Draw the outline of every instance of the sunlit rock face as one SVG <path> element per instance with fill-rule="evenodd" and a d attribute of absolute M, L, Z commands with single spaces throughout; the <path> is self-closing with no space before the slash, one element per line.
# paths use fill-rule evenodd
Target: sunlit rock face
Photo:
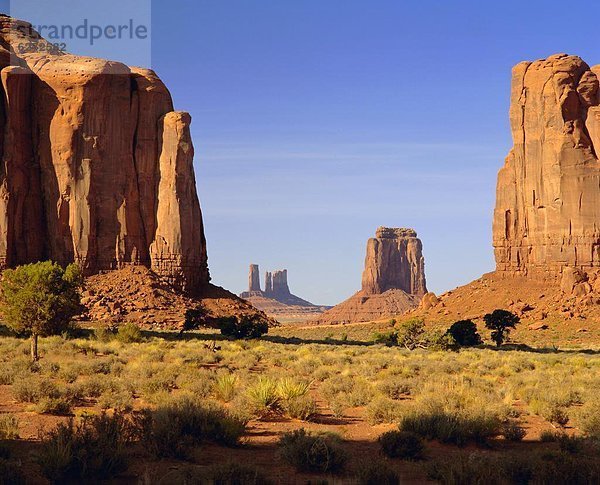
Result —
<path fill-rule="evenodd" d="M 22 49 L 23 45 L 47 45 L 28 24 L 0 15 L 0 71 L 2 81 L 0 111 L 0 150 L 2 157 L 0 176 L 0 266 L 7 267 L 49 258 L 64 264 L 76 261 L 87 275 L 132 264 L 147 266 L 178 288 L 186 290 L 199 289 L 208 283 L 209 277 L 201 210 L 196 191 L 189 114 L 174 111 L 169 91 L 153 71 L 129 67 L 121 63 L 55 52 L 50 49 Z"/>

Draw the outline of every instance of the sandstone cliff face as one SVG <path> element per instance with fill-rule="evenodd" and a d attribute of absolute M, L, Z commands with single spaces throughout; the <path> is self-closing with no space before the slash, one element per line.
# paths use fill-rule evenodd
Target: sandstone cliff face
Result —
<path fill-rule="evenodd" d="M 23 52 L 23 45 L 46 42 L 35 34 L 27 36 L 28 24 L 0 16 L 0 62 L 3 102 L 0 107 L 0 146 L 2 156 L 0 179 L 0 265 L 4 267 L 50 258 L 61 263 L 78 262 L 87 275 L 132 264 L 148 266 L 178 288 L 194 290 L 209 282 L 205 242 L 192 162 L 193 148 L 189 129 L 190 117 L 187 113 L 174 112 L 170 93 L 153 71 L 129 67 L 117 62 L 44 51 Z"/>
<path fill-rule="evenodd" d="M 514 145 L 498 175 L 496 208 L 494 213 L 493 236 L 497 270 L 503 272 L 520 272 L 525 273 L 538 271 L 559 273 L 566 266 L 585 268 L 600 266 L 600 164 L 598 157 L 600 146 L 600 112 L 598 91 L 600 68 L 591 68 L 578 57 L 559 54 L 543 60 L 518 64 L 513 70 L 512 79 L 510 117 Z"/>
<path fill-rule="evenodd" d="M 417 234 L 413 229 L 379 227 L 376 232 L 376 237 L 368 239 L 364 271 L 362 277 L 362 290 L 365 295 L 380 294 L 391 289 L 400 289 L 412 295 L 421 296 L 427 293 L 424 266 L 424 258 L 422 254 L 422 242 L 417 238 Z"/>

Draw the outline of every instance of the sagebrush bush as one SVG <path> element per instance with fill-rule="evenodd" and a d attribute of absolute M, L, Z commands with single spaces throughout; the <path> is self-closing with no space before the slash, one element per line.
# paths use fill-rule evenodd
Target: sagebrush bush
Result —
<path fill-rule="evenodd" d="M 418 460 L 423 458 L 425 446 L 423 441 L 420 436 L 412 432 L 391 430 L 379 436 L 378 441 L 382 452 L 387 456 L 391 458 L 399 458 L 409 460 Z"/>
<path fill-rule="evenodd" d="M 427 439 L 436 439 L 442 442 L 455 444 L 461 446 L 469 442 L 484 443 L 487 439 L 499 434 L 501 422 L 496 416 L 484 413 L 473 414 L 458 412 L 452 413 L 441 410 L 432 410 L 423 412 L 413 411 L 402 417 L 400 424 L 400 430 L 412 432 Z"/>
<path fill-rule="evenodd" d="M 294 397 L 283 401 L 282 406 L 283 411 L 291 418 L 307 421 L 311 421 L 316 416 L 318 409 L 316 401 L 311 396 L 303 395 L 305 396 Z"/>
<path fill-rule="evenodd" d="M 346 454 L 340 446 L 340 440 L 336 436 L 320 434 L 310 434 L 303 429 L 299 429 L 282 435 L 279 441 L 279 451 L 282 458 L 288 463 L 300 471 L 315 472 L 335 472 L 340 471 L 344 467 L 347 460 Z"/>
<path fill-rule="evenodd" d="M 246 423 L 241 419 L 222 407 L 204 405 L 188 397 L 184 397 L 159 407 L 155 410 L 145 410 L 137 416 L 136 423 L 140 438 L 146 449 L 158 457 L 164 457 L 187 458 L 191 448 L 203 442 L 208 441 L 227 446 L 236 446 L 245 432 Z"/>
<path fill-rule="evenodd" d="M 369 424 L 393 423 L 398 421 L 406 411 L 406 407 L 402 403 L 383 396 L 378 396 L 369 403 L 366 408 L 366 417 Z"/>
<path fill-rule="evenodd" d="M 13 414 L 5 413 L 0 415 L 0 440 L 13 440 L 19 438 L 19 421 Z"/>
<path fill-rule="evenodd" d="M 128 323 L 119 326 L 115 337 L 119 342 L 124 343 L 139 343 L 143 341 L 143 335 L 141 330 L 138 326 L 133 323 Z"/>
<path fill-rule="evenodd" d="M 128 468 L 127 448 L 134 439 L 132 423 L 122 414 L 117 413 L 110 415 L 104 414 L 94 416 L 85 414 L 79 424 L 75 425 L 72 419 L 67 423 L 62 423 L 42 437 L 40 448 L 37 459 L 44 476 L 55 482 L 60 482 L 71 479 L 104 479 L 116 476 Z"/>
<path fill-rule="evenodd" d="M 400 480 L 399 475 L 383 461 L 364 461 L 358 465 L 356 473 L 357 480 L 359 485 L 400 485 Z"/>

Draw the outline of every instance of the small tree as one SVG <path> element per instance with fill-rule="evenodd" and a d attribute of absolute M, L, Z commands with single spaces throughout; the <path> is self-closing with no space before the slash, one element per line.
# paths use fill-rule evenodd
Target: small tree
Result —
<path fill-rule="evenodd" d="M 180 329 L 179 336 L 182 336 L 184 332 L 198 329 L 199 328 L 206 323 L 206 314 L 205 310 L 201 307 L 191 309 L 187 309 L 185 313 L 185 319 L 182 328 Z"/>
<path fill-rule="evenodd" d="M 515 328 L 520 321 L 519 317 L 515 314 L 509 311 L 500 309 L 496 309 L 491 313 L 484 316 L 485 327 L 492 330 L 491 335 L 492 340 L 499 346 L 503 343 L 508 336 L 511 330 Z"/>
<path fill-rule="evenodd" d="M 456 322 L 450 326 L 450 327 L 446 333 L 452 336 L 458 345 L 467 347 L 481 344 L 482 340 L 477 330 L 477 328 L 474 322 L 470 320 L 462 320 Z"/>
<path fill-rule="evenodd" d="M 418 348 L 427 348 L 429 342 L 426 333 L 424 321 L 421 319 L 410 319 L 399 326 L 397 334 L 397 341 L 398 345 L 403 346 L 409 350 L 414 350 Z"/>
<path fill-rule="evenodd" d="M 0 283 L 0 310 L 7 325 L 14 331 L 31 337 L 31 357 L 33 361 L 38 361 L 38 337 L 59 334 L 67 330 L 73 317 L 81 313 L 83 309 L 80 303 L 80 290 L 83 284 L 82 274 L 78 266 L 73 263 L 64 269 L 56 263 L 49 261 L 21 266 L 3 271 Z"/>
<path fill-rule="evenodd" d="M 223 335 L 237 339 L 247 339 L 258 338 L 268 332 L 268 323 L 258 315 L 249 316 L 247 315 L 242 315 L 238 317 L 233 316 L 221 318 L 217 325 Z"/>

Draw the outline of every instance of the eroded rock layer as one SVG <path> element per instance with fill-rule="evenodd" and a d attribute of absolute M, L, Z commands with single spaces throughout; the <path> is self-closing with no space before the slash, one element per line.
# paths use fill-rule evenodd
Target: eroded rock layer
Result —
<path fill-rule="evenodd" d="M 559 54 L 544 60 L 521 63 L 514 67 L 512 74 L 510 117 L 514 145 L 498 175 L 497 196 L 493 227 L 493 239 L 497 271 L 529 273 L 536 271 L 559 273 L 563 267 L 591 268 L 600 266 L 600 163 L 598 159 L 600 144 L 599 67 L 591 68 L 579 57 Z"/>
<path fill-rule="evenodd" d="M 174 111 L 169 92 L 154 72 L 110 61 L 55 52 L 26 23 L 0 15 L 0 72 L 2 81 L 0 111 L 0 150 L 2 157 L 0 172 L 0 267 L 7 267 L 49 258 L 63 264 L 76 261 L 87 275 L 135 264 L 147 266 L 177 288 L 193 290 L 205 286 L 209 280 L 201 211 L 197 196 L 193 166 L 193 147 L 189 128 L 191 120 L 187 113 Z"/>

